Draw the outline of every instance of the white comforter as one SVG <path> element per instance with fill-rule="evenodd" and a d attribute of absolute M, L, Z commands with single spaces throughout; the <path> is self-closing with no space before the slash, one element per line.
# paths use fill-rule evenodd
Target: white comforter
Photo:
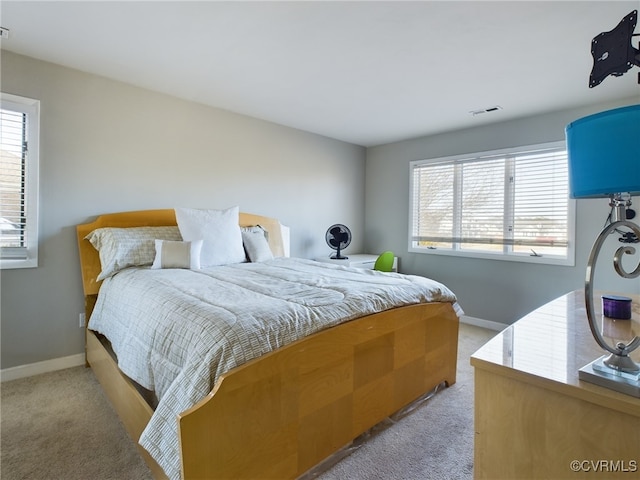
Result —
<path fill-rule="evenodd" d="M 279 258 L 265 263 L 245 263 L 199 270 L 153 270 L 146 268 L 127 269 L 104 281 L 88 327 L 105 335 L 110 340 L 122 371 L 144 387 L 155 391 L 159 401 L 156 411 L 139 441 L 172 479 L 180 478 L 180 461 L 177 434 L 177 416 L 207 395 L 220 375 L 245 362 L 320 330 L 357 317 L 403 305 L 425 302 L 452 302 L 459 311 L 454 294 L 442 284 L 422 277 L 374 272 L 299 259 Z"/>

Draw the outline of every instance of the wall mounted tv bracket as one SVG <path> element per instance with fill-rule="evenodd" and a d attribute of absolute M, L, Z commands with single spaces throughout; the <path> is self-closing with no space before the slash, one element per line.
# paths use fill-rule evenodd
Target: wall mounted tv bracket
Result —
<path fill-rule="evenodd" d="M 631 42 L 633 36 L 640 36 L 640 34 L 633 34 L 636 24 L 638 11 L 634 10 L 623 18 L 613 30 L 601 33 L 593 38 L 591 45 L 591 53 L 593 57 L 593 66 L 589 80 L 589 87 L 592 88 L 598 85 L 609 75 L 620 76 L 627 72 L 633 65 L 640 66 L 640 50 L 633 47 Z M 640 73 L 638 73 L 638 82 L 640 85 Z"/>

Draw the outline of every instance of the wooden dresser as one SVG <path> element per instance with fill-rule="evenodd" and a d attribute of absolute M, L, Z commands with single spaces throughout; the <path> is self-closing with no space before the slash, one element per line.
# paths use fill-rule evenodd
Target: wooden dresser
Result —
<path fill-rule="evenodd" d="M 640 479 L 640 399 L 577 379 L 579 369 L 604 354 L 593 338 L 589 328 L 582 290 L 561 297 L 543 306 L 504 330 L 470 357 L 475 373 L 475 424 L 474 473 L 475 479 Z M 605 332 L 617 327 L 640 336 L 640 298 L 633 297 L 632 319 L 603 326 Z M 636 362 L 640 362 L 640 348 L 631 354 Z"/>

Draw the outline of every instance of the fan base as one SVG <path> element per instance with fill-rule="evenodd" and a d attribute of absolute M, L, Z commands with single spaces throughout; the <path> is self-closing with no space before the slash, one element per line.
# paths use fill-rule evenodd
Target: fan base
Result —
<path fill-rule="evenodd" d="M 330 257 L 331 259 L 342 260 L 346 260 L 349 258 L 346 256 L 339 255 L 335 255 Z"/>

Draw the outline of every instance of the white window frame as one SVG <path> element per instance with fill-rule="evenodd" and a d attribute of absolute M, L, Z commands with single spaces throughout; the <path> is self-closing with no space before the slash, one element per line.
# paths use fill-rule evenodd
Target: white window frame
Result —
<path fill-rule="evenodd" d="M 409 252 L 437 255 L 444 255 L 475 258 L 566 266 L 575 266 L 575 201 L 567 196 L 567 242 L 566 255 L 554 255 L 550 254 L 534 255 L 533 251 L 529 253 L 515 252 L 511 245 L 506 244 L 501 251 L 459 249 L 455 242 L 452 248 L 447 248 L 420 246 L 414 236 L 414 211 L 415 207 L 414 202 L 415 187 L 414 182 L 414 170 L 418 167 L 433 164 L 452 163 L 458 161 L 479 161 L 488 160 L 492 158 L 510 156 L 539 150 L 558 149 L 566 149 L 566 143 L 563 141 L 490 151 L 415 161 L 410 162 L 409 175 L 410 179 L 409 200 L 409 217 L 408 248 Z M 459 189 L 460 185 L 454 185 L 452 200 L 450 207 L 453 210 L 462 208 L 460 200 L 461 196 Z M 507 194 L 503 202 L 503 212 L 511 207 L 506 203 Z M 509 189 L 508 180 L 504 179 L 505 190 Z"/>
<path fill-rule="evenodd" d="M 28 153 L 26 158 L 25 173 L 25 184 L 24 188 L 27 213 L 25 228 L 27 233 L 25 246 L 21 247 L 0 247 L 0 269 L 34 268 L 38 266 L 38 246 L 39 234 L 38 230 L 39 222 L 39 147 L 40 115 L 40 104 L 39 100 L 24 97 L 1 92 L 0 97 L 1 108 L 27 114 L 28 118 L 27 129 Z"/>

